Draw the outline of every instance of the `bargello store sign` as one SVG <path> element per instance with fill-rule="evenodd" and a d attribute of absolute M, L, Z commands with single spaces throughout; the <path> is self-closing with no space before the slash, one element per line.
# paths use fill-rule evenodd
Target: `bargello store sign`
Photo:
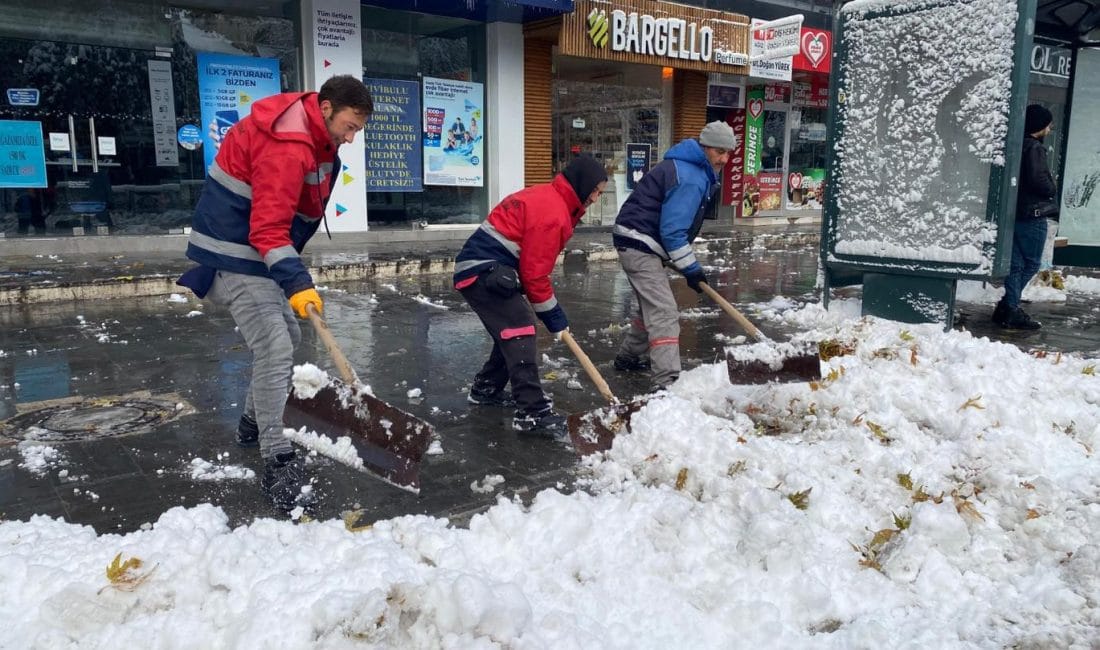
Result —
<path fill-rule="evenodd" d="M 574 12 L 564 17 L 559 47 L 561 54 L 713 72 L 745 74 L 748 68 L 748 17 L 741 15 L 652 0 L 613 2 L 593 0 L 577 0 Z"/>

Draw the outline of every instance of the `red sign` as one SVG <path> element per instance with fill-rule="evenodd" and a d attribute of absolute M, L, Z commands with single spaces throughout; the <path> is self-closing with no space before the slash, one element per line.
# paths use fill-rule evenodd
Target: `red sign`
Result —
<path fill-rule="evenodd" d="M 829 96 L 829 88 L 827 80 L 823 77 L 816 77 L 809 81 L 792 81 L 792 104 L 796 106 L 819 108 L 828 108 Z"/>
<path fill-rule="evenodd" d="M 743 197 L 744 159 L 745 152 L 744 139 L 746 117 L 744 109 L 734 109 L 727 114 L 727 122 L 733 127 L 735 138 L 734 149 L 731 149 L 729 159 L 722 172 L 722 205 L 737 206 Z"/>
<path fill-rule="evenodd" d="M 793 69 L 797 70 L 824 73 L 831 72 L 832 37 L 830 31 L 803 27 L 801 31 L 800 42 L 800 52 L 793 57 Z"/>
<path fill-rule="evenodd" d="M 764 101 L 768 103 L 789 103 L 790 99 L 791 85 L 785 82 L 766 83 L 764 90 Z"/>
<path fill-rule="evenodd" d="M 772 211 L 781 209 L 781 201 L 783 177 L 782 173 L 772 172 L 764 172 L 759 175 L 759 201 L 756 207 L 757 211 Z"/>

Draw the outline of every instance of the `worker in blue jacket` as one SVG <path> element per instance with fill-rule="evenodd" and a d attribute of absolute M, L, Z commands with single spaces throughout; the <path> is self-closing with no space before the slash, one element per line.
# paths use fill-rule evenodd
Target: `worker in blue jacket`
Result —
<path fill-rule="evenodd" d="M 668 150 L 663 160 L 641 179 L 618 213 L 613 232 L 613 240 L 622 266 L 632 286 L 637 303 L 630 329 L 621 344 L 615 360 L 615 369 L 623 371 L 641 371 L 652 368 L 652 389 L 665 389 L 678 378 L 681 370 L 679 347 L 679 313 L 664 266 L 671 266 L 681 273 L 696 292 L 703 292 L 700 285 L 707 277 L 695 256 L 691 244 L 717 199 L 719 174 L 735 145 L 734 129 L 724 122 L 716 121 L 705 125 L 698 139 L 685 139 Z"/>

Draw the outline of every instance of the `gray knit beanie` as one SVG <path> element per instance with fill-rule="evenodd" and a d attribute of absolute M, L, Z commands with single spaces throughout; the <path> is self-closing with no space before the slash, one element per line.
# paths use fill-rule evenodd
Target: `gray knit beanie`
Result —
<path fill-rule="evenodd" d="M 735 137 L 734 132 L 731 126 L 723 121 L 718 120 L 706 124 L 700 133 L 699 140 L 700 144 L 704 146 L 722 149 L 730 150 L 735 147 Z"/>

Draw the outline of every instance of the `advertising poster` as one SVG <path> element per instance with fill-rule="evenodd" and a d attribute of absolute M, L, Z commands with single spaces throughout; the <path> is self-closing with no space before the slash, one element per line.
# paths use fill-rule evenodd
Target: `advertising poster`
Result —
<path fill-rule="evenodd" d="M 644 143 L 627 143 L 627 185 L 628 189 L 633 190 L 641 179 L 650 170 L 651 150 L 651 145 Z"/>
<path fill-rule="evenodd" d="M 484 130 L 483 97 L 483 84 L 463 81 L 423 77 L 423 129 L 424 185 L 432 185 L 481 187 L 484 183 L 483 143 Z"/>
<path fill-rule="evenodd" d="M 176 130 L 176 117 L 171 62 L 162 60 L 149 60 L 147 63 L 153 133 L 153 141 L 156 167 L 176 167 L 179 163 L 179 155 L 172 137 Z"/>
<path fill-rule="evenodd" d="M 813 210 L 822 210 L 825 185 L 825 168 L 804 168 L 803 169 L 791 171 L 788 176 L 786 208 L 794 210 L 800 209 Z"/>
<path fill-rule="evenodd" d="M 366 183 L 368 191 L 422 192 L 422 149 L 420 143 L 420 94 L 418 82 L 375 78 L 365 78 L 364 82 L 368 87 L 374 102 L 374 111 L 364 129 L 366 164 Z"/>
<path fill-rule="evenodd" d="M 44 144 L 41 123 L 36 121 L 18 121 L 0 120 L 0 188 L 46 188 L 47 184 Z"/>
<path fill-rule="evenodd" d="M 197 56 L 201 116 L 204 132 L 202 145 L 205 155 L 205 164 L 207 168 L 212 164 L 226 132 L 238 121 L 250 113 L 253 102 L 280 92 L 279 60 L 199 52 Z"/>
<path fill-rule="evenodd" d="M 764 89 L 758 86 L 748 90 L 746 98 L 746 112 L 744 146 L 744 195 L 741 202 L 740 216 L 747 217 L 754 216 L 759 209 L 760 198 L 760 190 L 758 178 L 761 165 L 761 140 L 763 135 Z"/>
<path fill-rule="evenodd" d="M 757 212 L 780 210 L 783 179 L 783 172 L 763 172 L 758 176 L 759 196 L 759 200 L 756 208 Z"/>

